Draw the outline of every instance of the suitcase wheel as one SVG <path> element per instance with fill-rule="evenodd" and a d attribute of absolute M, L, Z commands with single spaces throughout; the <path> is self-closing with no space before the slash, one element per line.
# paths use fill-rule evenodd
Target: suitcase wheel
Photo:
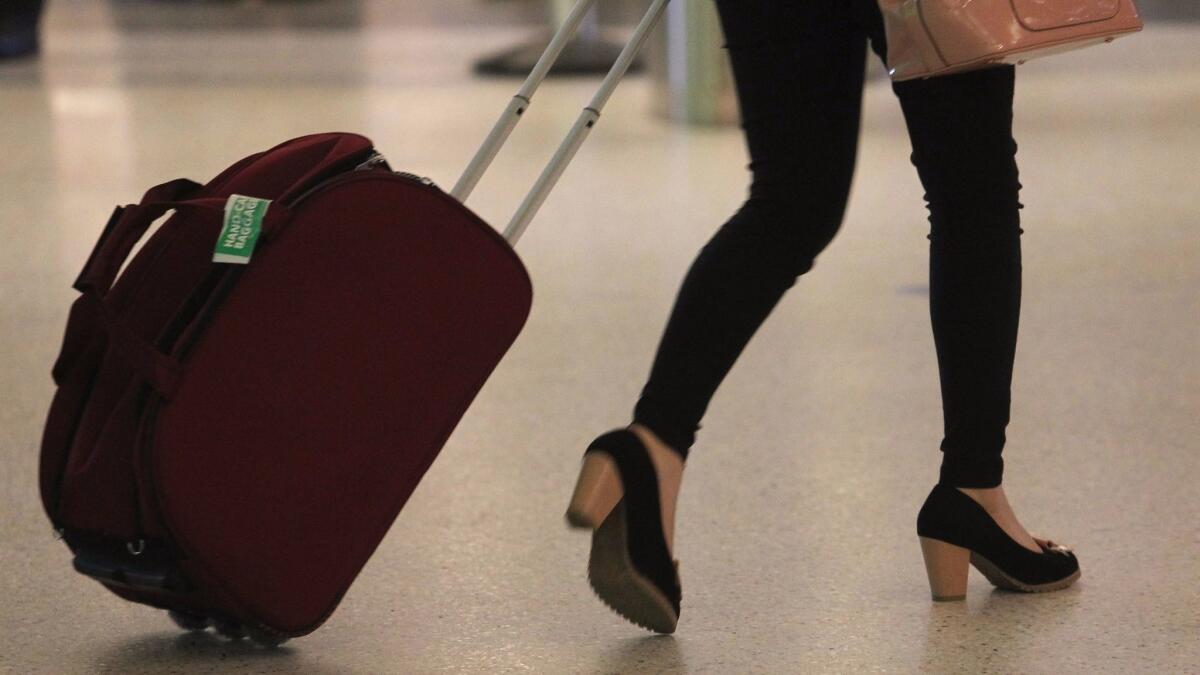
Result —
<path fill-rule="evenodd" d="M 246 637 L 246 632 L 244 626 L 236 621 L 220 618 L 214 618 L 212 623 L 217 633 L 231 640 L 240 640 Z"/>
<path fill-rule="evenodd" d="M 169 618 L 180 628 L 187 631 L 203 631 L 208 627 L 209 621 L 208 617 L 203 613 L 187 610 L 174 609 L 168 611 Z"/>
<path fill-rule="evenodd" d="M 240 640 L 244 638 L 248 638 L 258 645 L 271 648 L 276 647 L 288 641 L 288 636 L 265 627 L 253 627 L 244 625 L 234 620 L 217 617 L 211 617 L 201 612 L 184 609 L 173 609 L 168 611 L 169 618 L 179 627 L 185 630 L 194 632 L 205 631 L 211 624 L 217 633 L 231 640 Z"/>
<path fill-rule="evenodd" d="M 270 648 L 277 647 L 290 639 L 285 635 L 263 627 L 251 627 L 247 626 L 245 629 L 247 637 L 255 643 L 261 646 Z"/>

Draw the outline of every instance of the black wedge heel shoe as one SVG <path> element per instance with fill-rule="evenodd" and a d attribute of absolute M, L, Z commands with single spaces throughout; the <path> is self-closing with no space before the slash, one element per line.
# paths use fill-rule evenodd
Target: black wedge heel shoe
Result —
<path fill-rule="evenodd" d="M 593 529 L 593 537 L 588 569 L 589 582 L 600 599 L 623 617 L 640 626 L 659 633 L 674 633 L 679 618 L 681 595 L 677 561 L 673 561 L 664 531 L 658 474 L 648 450 L 637 435 L 628 429 L 616 429 L 599 436 L 586 449 L 582 470 L 565 518 L 572 527 Z"/>
<path fill-rule="evenodd" d="M 1066 588 L 1081 577 L 1077 558 L 1069 549 L 1046 540 L 1035 539 L 1042 549 L 1040 554 L 1029 550 L 1008 536 L 980 504 L 954 487 L 938 484 L 933 489 L 918 514 L 917 528 L 934 601 L 964 600 L 967 586 L 968 564 L 972 565 L 997 587 L 1020 592 L 1045 592 Z"/>

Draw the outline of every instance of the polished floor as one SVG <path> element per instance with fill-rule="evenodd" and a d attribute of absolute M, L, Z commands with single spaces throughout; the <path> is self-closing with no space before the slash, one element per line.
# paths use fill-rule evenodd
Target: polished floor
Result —
<path fill-rule="evenodd" d="M 1070 590 L 1035 597 L 996 591 L 973 574 L 966 603 L 931 604 L 914 530 L 915 511 L 937 475 L 940 403 L 927 308 L 927 222 L 902 120 L 885 78 L 869 81 L 855 189 L 842 233 L 776 309 L 715 396 L 685 476 L 677 532 L 685 600 L 677 634 L 656 638 L 620 620 L 591 596 L 584 574 L 589 539 L 566 529 L 562 517 L 583 447 L 597 433 L 627 422 L 679 283 L 695 253 L 745 195 L 745 151 L 736 127 L 683 128 L 650 116 L 654 88 L 646 79 L 630 79 L 518 248 L 535 282 L 535 304 L 528 323 L 336 614 L 320 631 L 273 651 L 175 631 L 160 612 L 122 603 L 71 570 L 66 549 L 52 537 L 35 495 L 37 449 L 72 280 L 114 203 L 135 200 L 145 187 L 180 175 L 204 179 L 243 155 L 302 133 L 338 129 L 366 132 L 396 165 L 449 185 L 518 83 L 471 78 L 471 59 L 507 47 L 529 34 L 521 14 L 489 2 L 478 10 L 513 20 L 458 23 L 431 9 L 421 24 L 370 18 L 386 2 L 360 3 L 365 14 L 335 29 L 295 28 L 268 16 L 252 30 L 220 12 L 254 13 L 254 5 L 213 5 L 212 28 L 170 23 L 196 7 L 63 0 L 52 4 L 42 60 L 0 64 L 0 620 L 0 671 L 16 673 L 508 673 L 1200 673 L 1200 164 L 1200 24 L 1153 22 L 1141 36 L 1020 68 L 1015 126 L 1023 181 L 1025 288 L 1005 486 L 1032 531 L 1075 547 L 1084 577 Z M 493 223 L 503 222 L 588 97 L 594 81 L 550 81 L 470 204 Z M 473 2 L 447 3 L 469 14 Z"/>

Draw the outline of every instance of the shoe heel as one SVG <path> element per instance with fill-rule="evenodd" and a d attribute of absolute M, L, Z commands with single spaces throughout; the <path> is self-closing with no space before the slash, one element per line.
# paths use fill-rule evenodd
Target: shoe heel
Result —
<path fill-rule="evenodd" d="M 945 601 L 956 601 L 965 599 L 970 555 L 970 550 L 940 540 L 923 537 L 919 537 L 933 600 L 938 602 Z"/>
<path fill-rule="evenodd" d="M 623 488 L 615 461 L 606 452 L 590 452 L 585 455 L 582 468 L 565 518 L 569 525 L 576 528 L 596 529 L 603 523 L 623 495 Z"/>

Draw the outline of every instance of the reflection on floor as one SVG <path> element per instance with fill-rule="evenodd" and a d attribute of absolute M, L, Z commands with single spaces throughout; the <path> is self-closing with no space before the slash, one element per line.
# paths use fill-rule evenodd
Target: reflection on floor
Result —
<path fill-rule="evenodd" d="M 590 595 L 584 575 L 588 541 L 567 531 L 561 517 L 584 446 L 597 433 L 627 422 L 678 285 L 696 252 L 745 196 L 747 158 L 737 128 L 676 128 L 649 115 L 652 82 L 630 80 L 518 248 L 536 284 L 532 318 L 340 609 L 322 630 L 275 653 L 174 631 L 160 612 L 124 604 L 70 570 L 65 549 L 52 539 L 36 498 L 36 451 L 72 280 L 114 203 L 134 200 L 145 187 L 181 175 L 206 179 L 238 157 L 302 133 L 338 129 L 366 132 L 397 166 L 451 184 L 518 82 L 473 80 L 470 61 L 526 37 L 528 22 L 419 28 L 438 6 L 407 25 L 388 22 L 359 30 L 121 28 L 138 20 L 124 3 L 53 2 L 44 59 L 0 66 L 0 229 L 0 391 L 0 562 L 5 600 L 0 606 L 0 670 L 24 673 L 240 672 L 360 673 L 941 672 L 1195 672 L 1200 659 L 1200 531 L 1196 523 L 1200 470 L 1200 275 L 1195 158 L 1200 152 L 1200 26 L 1153 23 L 1142 36 L 1021 67 L 1016 116 L 1023 185 L 1025 289 L 1006 482 L 1019 513 L 1034 532 L 1074 546 L 1083 561 L 1083 581 L 1068 591 L 1033 598 L 994 591 L 973 575 L 966 603 L 931 605 L 914 531 L 915 510 L 937 474 L 940 402 L 926 303 L 927 224 L 902 119 L 886 80 L 868 84 L 856 187 L 841 235 L 762 327 L 711 403 L 683 489 L 677 538 L 684 586 L 683 616 L 677 636 L 653 639 L 615 617 Z M 594 80 L 549 82 L 470 204 L 493 224 L 503 222 L 590 94 Z M 217 26 L 241 9 L 206 5 Z M 518 12 L 497 2 L 479 12 Z"/>

